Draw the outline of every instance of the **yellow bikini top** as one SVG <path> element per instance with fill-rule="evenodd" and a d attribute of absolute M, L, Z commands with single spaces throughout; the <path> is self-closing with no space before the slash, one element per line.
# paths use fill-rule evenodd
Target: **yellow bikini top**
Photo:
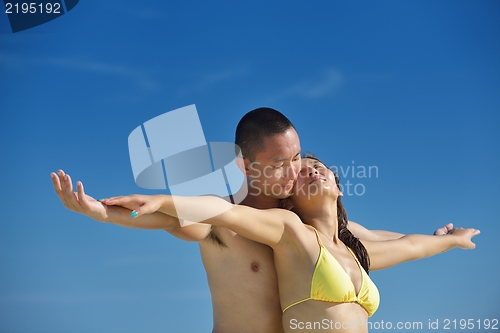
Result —
<path fill-rule="evenodd" d="M 349 251 L 356 261 L 361 272 L 362 276 L 362 283 L 358 295 L 356 295 L 354 286 L 350 278 L 342 267 L 333 256 L 323 245 L 316 229 L 310 226 L 315 231 L 318 242 L 320 246 L 320 253 L 314 271 L 312 279 L 310 295 L 309 297 L 291 304 L 283 309 L 284 312 L 291 307 L 309 300 L 315 300 L 336 303 L 358 302 L 367 312 L 369 316 L 373 315 L 379 306 L 380 298 L 378 290 L 358 261 L 351 249 L 347 247 Z"/>

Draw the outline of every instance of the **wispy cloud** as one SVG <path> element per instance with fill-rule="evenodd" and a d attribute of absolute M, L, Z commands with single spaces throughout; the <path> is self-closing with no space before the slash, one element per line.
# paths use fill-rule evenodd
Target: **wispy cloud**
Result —
<path fill-rule="evenodd" d="M 151 73 L 145 70 L 124 65 L 107 63 L 88 60 L 64 58 L 41 58 L 39 61 L 48 65 L 52 65 L 58 67 L 73 70 L 92 72 L 100 74 L 104 74 L 121 77 L 132 81 L 138 84 L 142 88 L 146 90 L 158 90 L 161 86 L 151 78 Z"/>
<path fill-rule="evenodd" d="M 321 98 L 329 95 L 338 90 L 343 81 L 341 74 L 335 69 L 328 68 L 317 78 L 313 79 L 306 79 L 296 83 L 273 95 L 269 99 L 273 101 L 293 96 L 305 98 Z"/>
<path fill-rule="evenodd" d="M 35 57 L 17 56 L 9 54 L 0 53 L 0 65 L 12 68 L 16 68 L 21 65 L 42 65 L 49 66 L 77 71 L 88 72 L 113 76 L 117 76 L 135 83 L 145 90 L 155 91 L 161 88 L 160 84 L 152 78 L 152 73 L 146 70 L 122 64 L 114 64 L 92 60 L 74 58 L 52 57 Z"/>
<path fill-rule="evenodd" d="M 207 72 L 200 75 L 194 79 L 195 83 L 188 88 L 181 89 L 181 93 L 184 94 L 192 93 L 193 91 L 198 92 L 206 91 L 215 86 L 224 83 L 229 82 L 242 77 L 249 73 L 249 66 L 246 63 L 217 71 Z"/>
<path fill-rule="evenodd" d="M 202 78 L 199 85 L 202 87 L 206 87 L 222 82 L 234 79 L 245 75 L 248 71 L 245 65 L 221 71 L 209 73 L 205 74 Z"/>

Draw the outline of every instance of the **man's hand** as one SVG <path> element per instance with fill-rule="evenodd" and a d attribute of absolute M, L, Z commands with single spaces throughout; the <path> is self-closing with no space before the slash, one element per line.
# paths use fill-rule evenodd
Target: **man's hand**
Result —
<path fill-rule="evenodd" d="M 453 225 L 452 223 L 448 223 L 448 224 L 438 229 L 434 232 L 434 236 L 435 235 L 439 236 L 448 234 L 449 232 L 453 230 Z"/>
<path fill-rule="evenodd" d="M 471 228 L 463 229 L 465 228 L 455 228 L 448 232 L 448 235 L 450 235 L 457 238 L 457 245 L 459 248 L 466 249 L 473 249 L 477 246 L 472 242 L 471 238 L 479 234 L 480 234 L 480 230 L 475 229 Z"/>
<path fill-rule="evenodd" d="M 58 173 L 51 173 L 51 176 L 55 191 L 66 208 L 85 215 L 93 219 L 104 223 L 108 217 L 108 207 L 92 197 L 85 194 L 83 185 L 81 182 L 77 182 L 77 192 L 74 192 L 73 188 L 72 181 L 69 175 L 65 174 L 63 170 L 59 170 Z"/>
<path fill-rule="evenodd" d="M 85 215 L 100 222 L 106 222 L 129 228 L 137 228 L 149 230 L 165 230 L 180 239 L 188 241 L 200 241 L 205 240 L 211 229 L 210 225 L 198 223 L 184 228 L 180 228 L 179 220 L 175 217 L 159 213 L 147 214 L 143 211 L 144 216 L 138 217 L 138 215 L 133 214 L 133 210 L 143 209 L 144 201 L 139 200 L 142 196 L 137 195 L 122 197 L 107 199 L 109 206 L 85 194 L 82 182 L 77 182 L 77 192 L 73 192 L 72 182 L 70 176 L 59 170 L 57 174 L 51 173 L 54 189 L 66 208 Z"/>

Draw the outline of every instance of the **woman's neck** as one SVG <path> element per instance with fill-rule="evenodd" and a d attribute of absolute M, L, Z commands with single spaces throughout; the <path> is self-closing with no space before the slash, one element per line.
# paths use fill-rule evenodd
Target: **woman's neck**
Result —
<path fill-rule="evenodd" d="M 334 203 L 330 202 L 326 203 L 320 207 L 314 207 L 316 208 L 306 212 L 302 212 L 299 215 L 303 223 L 313 226 L 319 232 L 327 236 L 335 242 L 339 241 L 338 234 L 338 226 L 337 203 L 336 199 Z"/>

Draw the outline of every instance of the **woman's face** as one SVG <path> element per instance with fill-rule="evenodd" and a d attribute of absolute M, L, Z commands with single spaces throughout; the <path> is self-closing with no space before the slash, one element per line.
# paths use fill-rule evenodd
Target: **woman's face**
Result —
<path fill-rule="evenodd" d="M 290 199 L 294 207 L 299 208 L 301 206 L 310 204 L 315 200 L 323 200 L 319 199 L 328 196 L 333 196 L 336 198 L 340 195 L 342 195 L 337 184 L 334 173 L 318 160 L 311 158 L 305 158 L 301 160 L 301 167 L 299 171 L 297 180 L 294 187 L 293 194 Z"/>

